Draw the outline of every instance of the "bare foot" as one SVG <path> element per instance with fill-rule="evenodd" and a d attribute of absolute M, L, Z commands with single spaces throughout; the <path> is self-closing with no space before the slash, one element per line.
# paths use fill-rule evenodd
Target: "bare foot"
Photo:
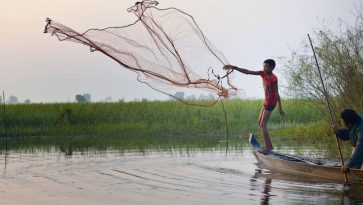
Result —
<path fill-rule="evenodd" d="M 256 150 L 260 153 L 266 155 L 272 151 L 273 150 L 273 146 L 272 148 L 267 148 L 263 147 L 262 149 Z"/>

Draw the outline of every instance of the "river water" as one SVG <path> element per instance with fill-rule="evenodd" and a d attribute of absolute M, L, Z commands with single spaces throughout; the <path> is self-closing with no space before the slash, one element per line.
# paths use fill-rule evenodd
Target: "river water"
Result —
<path fill-rule="evenodd" d="M 2 164 L 0 182 L 0 204 L 68 204 L 105 204 L 109 205 L 118 204 L 153 205 L 218 204 L 232 205 L 237 204 L 340 204 L 363 203 L 363 188 L 357 185 L 345 186 L 339 183 L 327 182 L 320 182 L 307 178 L 298 178 L 271 172 L 258 167 L 249 147 L 247 146 L 241 150 L 229 151 L 227 157 L 222 149 L 198 150 L 174 149 L 160 151 L 156 150 L 147 150 L 143 152 L 123 152 L 110 150 L 101 152 L 91 151 L 69 155 L 55 151 L 10 152 L 6 159 L 6 170 L 4 155 L 0 159 Z"/>

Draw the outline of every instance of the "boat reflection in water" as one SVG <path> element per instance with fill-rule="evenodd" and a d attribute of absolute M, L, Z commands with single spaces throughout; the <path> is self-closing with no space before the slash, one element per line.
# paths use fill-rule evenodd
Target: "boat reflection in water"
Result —
<path fill-rule="evenodd" d="M 352 202 L 359 201 L 363 201 L 363 184 L 354 183 L 347 185 L 342 184 L 338 182 L 332 182 L 328 183 L 325 181 L 320 180 L 315 178 L 305 177 L 283 173 L 274 173 L 267 170 L 262 169 L 258 168 L 255 174 L 251 180 L 255 182 L 259 180 L 264 183 L 261 183 L 261 205 L 266 205 L 272 202 L 280 201 L 279 196 L 273 192 L 279 193 L 281 189 L 284 189 L 284 185 L 288 184 L 289 190 L 285 190 L 295 194 L 293 196 L 297 197 L 297 202 L 303 200 L 303 197 L 309 197 L 317 199 L 320 194 L 320 190 L 329 190 L 332 198 L 334 198 L 334 204 L 348 204 Z M 328 201 L 329 199 L 328 194 L 323 201 Z M 306 199 L 307 203 L 311 200 Z M 270 204 L 276 204 L 275 202 Z"/>
<path fill-rule="evenodd" d="M 250 137 L 250 143 L 252 147 L 252 151 L 257 160 L 256 164 L 258 167 L 255 171 L 255 175 L 252 177 L 251 182 L 264 181 L 261 188 L 261 204 L 270 204 L 271 201 L 276 202 L 276 200 L 281 201 L 276 193 L 276 195 L 272 194 L 284 189 L 288 192 L 294 193 L 293 196 L 297 197 L 297 201 L 302 201 L 306 200 L 306 203 L 310 203 L 309 198 L 319 199 L 318 198 L 322 189 L 329 192 L 324 197 L 324 202 L 328 202 L 332 204 L 342 204 L 363 200 L 363 170 L 356 169 L 352 170 L 348 173 L 349 184 L 344 184 L 344 180 L 343 175 L 338 166 L 326 166 L 305 159 L 297 156 L 275 152 L 271 152 L 266 155 L 260 154 L 257 150 L 261 147 L 255 138 L 252 134 Z M 328 198 L 330 194 L 334 200 Z M 341 196 L 339 202 L 337 196 Z"/>

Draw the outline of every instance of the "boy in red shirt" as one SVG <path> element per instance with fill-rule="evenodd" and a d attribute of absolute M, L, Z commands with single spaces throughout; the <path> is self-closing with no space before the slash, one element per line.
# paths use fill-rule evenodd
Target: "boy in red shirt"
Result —
<path fill-rule="evenodd" d="M 281 117 L 285 115 L 282 108 L 280 97 L 278 91 L 278 81 L 277 77 L 272 73 L 276 65 L 275 61 L 271 59 L 268 59 L 264 61 L 263 67 L 263 71 L 253 71 L 245 69 L 230 65 L 227 65 L 223 68 L 227 70 L 233 69 L 231 70 L 236 70 L 242 73 L 252 75 L 259 75 L 262 77 L 265 95 L 264 104 L 260 112 L 258 123 L 261 129 L 264 140 L 265 147 L 259 152 L 266 154 L 272 150 L 273 148 L 268 131 L 267 126 L 268 121 L 270 116 L 272 112 L 278 103 L 279 108 L 279 112 Z"/>

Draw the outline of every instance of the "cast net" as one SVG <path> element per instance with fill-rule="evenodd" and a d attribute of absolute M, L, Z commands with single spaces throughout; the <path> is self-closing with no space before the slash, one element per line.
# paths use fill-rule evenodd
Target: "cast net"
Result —
<path fill-rule="evenodd" d="M 137 16 L 137 20 L 131 24 L 119 27 L 110 27 L 102 29 L 90 29 L 82 33 L 76 31 L 51 19 L 47 18 L 47 24 L 45 28 L 45 33 L 50 33 L 61 41 L 69 41 L 79 43 L 88 46 L 91 51 L 96 51 L 100 52 L 119 63 L 121 66 L 137 73 L 137 80 L 150 86 L 151 88 L 175 98 L 179 97 L 172 94 L 180 90 L 190 89 L 201 89 L 214 95 L 215 102 L 219 99 L 223 99 L 237 94 L 237 89 L 231 83 L 231 71 L 226 71 L 222 69 L 228 62 L 224 55 L 214 46 L 208 41 L 192 16 L 176 8 L 161 9 L 157 7 L 158 2 L 154 1 L 143 1 L 137 3 L 127 10 Z M 184 99 L 178 98 L 187 103 Z"/>

